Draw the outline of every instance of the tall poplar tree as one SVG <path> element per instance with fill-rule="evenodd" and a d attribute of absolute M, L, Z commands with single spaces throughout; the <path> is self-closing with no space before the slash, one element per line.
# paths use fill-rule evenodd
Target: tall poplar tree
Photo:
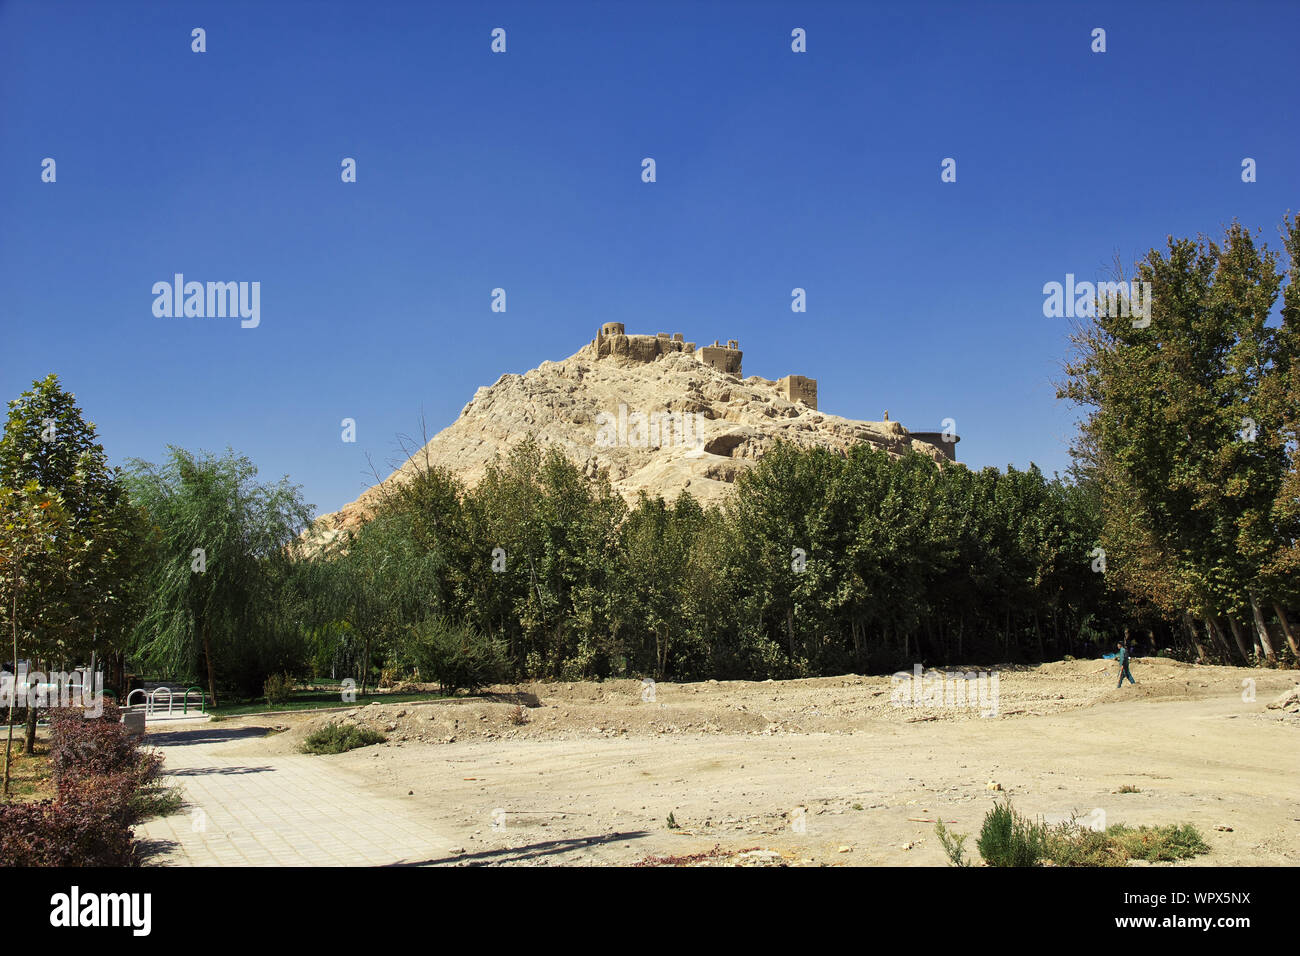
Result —
<path fill-rule="evenodd" d="M 39 554 L 29 561 L 27 586 L 23 591 L 17 615 L 25 624 L 19 642 L 24 654 L 49 666 L 72 664 L 87 657 L 100 642 L 102 626 L 119 619 L 132 543 L 130 529 L 132 519 L 115 470 L 110 467 L 93 423 L 86 421 L 72 394 L 61 387 L 57 376 L 50 374 L 9 404 L 9 412 L 0 446 L 0 487 L 18 491 L 33 482 L 42 492 L 58 495 L 66 518 L 67 543 L 55 553 Z M 26 735 L 29 750 L 35 743 L 36 708 L 29 708 Z"/>

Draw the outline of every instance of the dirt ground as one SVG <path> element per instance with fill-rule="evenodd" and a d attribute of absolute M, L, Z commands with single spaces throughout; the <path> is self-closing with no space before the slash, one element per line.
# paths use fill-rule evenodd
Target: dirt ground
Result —
<path fill-rule="evenodd" d="M 1266 705 L 1300 683 L 1300 672 L 1191 665 L 1148 657 L 1131 664 L 1137 684 L 1115 689 L 1116 664 L 1102 660 L 1063 661 L 1030 668 L 997 668 L 997 715 L 981 716 L 978 706 L 901 706 L 889 677 L 850 676 L 777 682 L 659 683 L 652 692 L 639 681 L 499 686 L 484 696 L 423 704 L 374 704 L 341 713 L 245 718 L 240 723 L 285 731 L 236 743 L 222 753 L 254 756 L 295 752 L 307 734 L 328 722 L 360 723 L 386 733 L 388 743 L 321 758 L 375 794 L 400 795 L 457 844 L 459 865 L 626 865 L 699 854 L 698 864 L 946 866 L 933 821 L 970 835 L 969 850 L 992 801 L 1009 797 L 1019 811 L 1053 820 L 1104 812 L 1107 824 L 1194 823 L 1212 850 L 1182 865 L 1300 865 L 1300 705 L 1271 709 Z"/>

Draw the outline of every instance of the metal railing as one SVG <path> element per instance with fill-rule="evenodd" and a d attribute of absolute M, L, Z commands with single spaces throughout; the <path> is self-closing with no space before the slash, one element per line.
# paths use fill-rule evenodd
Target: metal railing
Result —
<path fill-rule="evenodd" d="M 128 694 L 125 706 L 128 709 L 143 709 L 146 716 L 165 715 L 170 716 L 175 713 L 176 699 L 180 697 L 181 708 L 180 712 L 181 716 L 188 716 L 192 694 L 197 697 L 196 713 L 205 713 L 205 696 L 200 688 L 193 686 L 186 688 L 182 695 L 166 687 L 159 687 L 149 692 L 139 687 Z M 143 696 L 143 702 L 134 704 L 133 699 L 137 694 Z"/>

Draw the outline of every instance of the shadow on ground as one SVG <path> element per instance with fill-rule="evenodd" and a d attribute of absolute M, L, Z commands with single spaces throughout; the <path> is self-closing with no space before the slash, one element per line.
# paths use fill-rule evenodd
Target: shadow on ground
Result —
<path fill-rule="evenodd" d="M 519 705 L 529 708 L 537 708 L 543 706 L 537 695 L 530 692 L 517 691 L 513 692 L 484 692 L 479 695 L 479 699 L 491 702 L 507 703 Z"/>
<path fill-rule="evenodd" d="M 223 775 L 236 775 L 267 772 L 272 771 L 273 767 L 259 766 L 241 766 L 239 767 L 218 767 L 186 768 L 168 771 L 164 771 L 165 775 L 176 777 Z"/>
<path fill-rule="evenodd" d="M 150 839 L 148 840 L 137 840 L 136 845 L 138 857 L 143 865 L 150 865 L 161 858 L 165 857 L 179 846 L 175 841 L 162 839 Z"/>
<path fill-rule="evenodd" d="M 432 866 L 456 864 L 460 863 L 476 866 L 512 863 L 541 858 L 555 858 L 571 852 L 592 846 L 644 838 L 649 835 L 649 831 L 634 831 L 609 833 L 595 836 L 557 840 L 530 844 L 518 847 L 494 849 L 420 861 L 405 861 L 389 865 L 399 867 Z"/>
<path fill-rule="evenodd" d="M 206 726 L 187 730 L 157 731 L 148 733 L 144 739 L 145 744 L 153 746 L 182 746 L 229 742 L 266 736 L 271 727 L 239 727 L 219 728 Z"/>

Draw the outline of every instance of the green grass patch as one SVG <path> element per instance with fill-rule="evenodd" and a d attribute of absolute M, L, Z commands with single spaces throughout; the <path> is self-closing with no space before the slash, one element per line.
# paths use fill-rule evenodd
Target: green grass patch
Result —
<path fill-rule="evenodd" d="M 152 785 L 140 789 L 132 796 L 131 805 L 136 820 L 141 822 L 155 817 L 164 817 L 179 812 L 185 804 L 183 792 L 179 787 L 160 785 Z"/>
<path fill-rule="evenodd" d="M 22 751 L 21 727 L 16 727 L 10 765 L 10 797 L 16 801 L 33 801 L 53 798 L 56 794 L 48 753 L 41 750 L 28 754 Z M 0 774 L 3 770 L 3 742 L 0 742 Z M 42 742 L 38 739 L 38 749 Z"/>
<path fill-rule="evenodd" d="M 1046 858 L 1057 866 L 1070 867 L 1121 866 L 1126 864 L 1127 858 L 1114 843 L 1107 833 L 1064 822 L 1052 828 L 1047 833 Z"/>
<path fill-rule="evenodd" d="M 206 712 L 216 719 L 254 713 L 310 710 L 328 708 L 360 707 L 374 702 L 394 704 L 446 699 L 452 695 L 435 692 L 415 692 L 407 694 L 357 694 L 355 701 L 342 701 L 340 693 L 322 690 L 295 691 L 284 703 L 268 705 L 264 697 L 240 700 L 236 703 L 210 708 Z"/>
<path fill-rule="evenodd" d="M 353 725 L 332 724 L 316 731 L 307 737 L 301 748 L 302 752 L 310 754 L 337 754 L 386 741 L 386 737 L 375 731 Z"/>
<path fill-rule="evenodd" d="M 1129 858 L 1153 862 L 1176 861 L 1209 852 L 1209 847 L 1195 827 L 1189 824 L 1150 827 L 1146 826 L 1132 828 L 1122 825 L 1115 825 L 1108 828 L 1106 834 L 1123 852 Z"/>
<path fill-rule="evenodd" d="M 1103 832 L 1065 823 L 1048 829 L 1046 858 L 1058 866 L 1125 866 L 1131 859 L 1151 862 L 1174 862 L 1209 852 L 1209 847 L 1192 824 L 1131 827 L 1120 824 L 1110 826 Z"/>

